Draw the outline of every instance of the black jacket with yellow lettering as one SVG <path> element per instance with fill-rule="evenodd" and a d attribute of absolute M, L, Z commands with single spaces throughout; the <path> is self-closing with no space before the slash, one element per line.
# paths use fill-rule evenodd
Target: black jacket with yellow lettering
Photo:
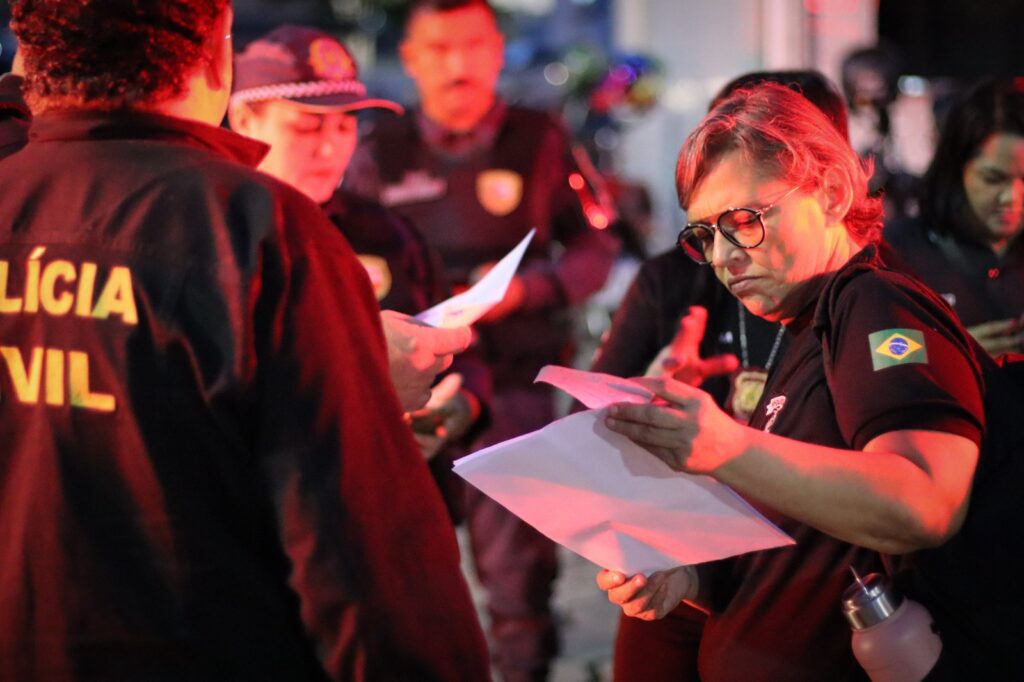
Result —
<path fill-rule="evenodd" d="M 488 674 L 483 642 L 459 569 L 453 532 L 390 389 L 377 310 L 365 274 L 345 242 L 313 203 L 283 185 L 236 162 L 256 163 L 264 148 L 226 131 L 157 115 L 79 113 L 37 118 L 28 145 L 0 163 L 0 547 L 0 679 L 86 680 L 373 679 L 479 680 Z"/>

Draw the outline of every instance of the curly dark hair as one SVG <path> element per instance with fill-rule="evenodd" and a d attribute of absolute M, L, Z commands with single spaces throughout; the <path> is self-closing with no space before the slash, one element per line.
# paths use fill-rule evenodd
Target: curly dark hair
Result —
<path fill-rule="evenodd" d="M 964 166 L 978 154 L 983 143 L 993 134 L 1006 133 L 1024 137 L 1024 88 L 1017 80 L 988 78 L 976 83 L 959 96 L 948 112 L 941 130 L 933 159 L 924 177 L 921 210 L 924 225 L 939 233 L 970 239 L 977 232 L 970 223 L 974 213 L 970 211 L 963 181 Z"/>
<path fill-rule="evenodd" d="M 42 101 L 44 108 L 116 109 L 161 102 L 181 94 L 188 76 L 201 61 L 210 58 L 212 39 L 231 0 L 11 0 L 12 27 L 24 52 L 26 93 L 30 101 Z"/>

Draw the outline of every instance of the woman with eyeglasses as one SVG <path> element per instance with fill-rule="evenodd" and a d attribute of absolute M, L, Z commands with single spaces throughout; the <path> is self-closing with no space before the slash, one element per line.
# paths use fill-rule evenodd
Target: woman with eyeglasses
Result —
<path fill-rule="evenodd" d="M 594 360 L 592 370 L 621 377 L 647 376 L 669 376 L 707 391 L 734 418 L 746 424 L 757 405 L 766 378 L 786 352 L 784 328 L 750 314 L 717 280 L 712 270 L 695 262 L 677 246 L 644 262 L 614 316 L 613 323 Z M 651 680 L 698 681 L 697 654 L 706 614 L 687 604 L 681 604 L 661 620 L 646 621 L 621 615 L 615 634 L 612 675 L 616 682 L 647 682 Z M 765 82 L 776 82 L 798 92 L 823 111 L 845 139 L 848 134 L 845 102 L 837 87 L 818 71 L 754 71 L 732 78 L 715 96 L 709 109 L 737 90 Z"/>
<path fill-rule="evenodd" d="M 850 651 L 849 630 L 839 610 L 840 595 L 850 581 L 850 566 L 863 573 L 880 570 L 880 553 L 900 554 L 938 545 L 950 538 L 962 524 L 984 423 L 978 367 L 967 335 L 944 302 L 912 278 L 886 268 L 876 254 L 882 221 L 880 201 L 867 195 L 867 174 L 849 145 L 816 107 L 784 86 L 765 84 L 736 92 L 716 106 L 683 144 L 676 176 L 680 200 L 691 221 L 680 236 L 680 246 L 696 261 L 707 265 L 750 314 L 785 325 L 789 348 L 770 377 L 748 427 L 729 417 L 704 391 L 670 379 L 645 379 L 661 400 L 649 405 L 617 405 L 609 408 L 606 423 L 679 471 L 711 475 L 734 489 L 797 541 L 795 545 L 708 564 L 635 577 L 602 570 L 597 583 L 627 615 L 647 620 L 663 617 L 685 599 L 710 610 L 700 645 L 699 670 L 703 682 L 735 680 L 835 680 L 864 679 Z"/>

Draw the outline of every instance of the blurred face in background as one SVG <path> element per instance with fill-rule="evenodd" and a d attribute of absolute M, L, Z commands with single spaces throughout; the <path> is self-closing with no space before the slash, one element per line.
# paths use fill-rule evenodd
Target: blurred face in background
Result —
<path fill-rule="evenodd" d="M 1024 137 L 1009 133 L 994 133 L 983 142 L 976 156 L 965 164 L 963 172 L 964 189 L 969 205 L 980 224 L 982 238 L 989 242 L 995 251 L 1001 252 L 1024 227 Z"/>
<path fill-rule="evenodd" d="M 231 125 L 235 131 L 270 145 L 270 151 L 258 168 L 297 189 L 319 204 L 327 202 L 340 183 L 355 150 L 358 139 L 357 117 L 352 113 L 324 108 L 314 109 L 285 100 L 273 100 L 251 104 L 239 104 L 232 108 Z"/>
<path fill-rule="evenodd" d="M 430 119 L 453 131 L 465 131 L 475 126 L 493 106 L 499 76 L 503 63 L 503 39 L 492 15 L 485 7 L 470 6 L 446 12 L 420 11 L 410 18 L 405 39 L 401 45 L 400 54 L 406 71 L 416 83 L 423 110 Z"/>

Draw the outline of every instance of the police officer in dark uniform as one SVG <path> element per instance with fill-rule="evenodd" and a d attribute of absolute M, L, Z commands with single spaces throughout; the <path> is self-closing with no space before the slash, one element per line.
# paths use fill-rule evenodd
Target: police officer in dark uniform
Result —
<path fill-rule="evenodd" d="M 544 364 L 566 362 L 569 339 L 567 310 L 601 287 L 617 251 L 614 240 L 588 223 L 571 185 L 566 134 L 550 116 L 505 105 L 494 93 L 502 63 L 503 42 L 492 9 L 481 0 L 413 2 L 401 51 L 404 67 L 416 82 L 422 107 L 396 119 L 382 119 L 361 145 L 346 176 L 346 184 L 409 217 L 440 254 L 446 273 L 454 284 L 469 284 L 535 227 L 538 231 L 504 301 L 477 328 L 481 351 L 494 375 L 493 423 L 480 444 L 495 443 L 544 426 L 554 415 L 550 388 L 531 383 Z M 488 590 L 496 664 L 507 680 L 542 679 L 558 645 L 548 603 L 557 567 L 553 543 L 474 490 L 468 492 L 468 522 L 478 574 Z"/>
<path fill-rule="evenodd" d="M 396 323 L 395 312 L 412 316 L 445 299 L 450 294 L 440 273 L 436 256 L 429 250 L 423 238 L 407 219 L 375 201 L 338 188 L 357 143 L 357 113 L 367 109 L 386 109 L 399 114 L 403 109 L 394 102 L 368 96 L 350 52 L 336 38 L 314 28 L 285 25 L 250 43 L 236 58 L 234 88 L 228 117 L 234 130 L 271 146 L 259 168 L 296 188 L 321 205 L 326 215 L 348 240 L 368 274 L 386 324 Z M 453 446 L 473 436 L 490 394 L 490 373 L 477 354 L 472 349 L 456 356 L 450 373 L 434 390 L 428 406 L 410 415 L 415 435 L 454 516 L 458 516 L 461 504 L 458 486 L 451 471 L 451 457 L 462 451 Z"/>
<path fill-rule="evenodd" d="M 0 568 L 0 679 L 80 680 L 369 679 L 483 679 L 488 675 L 483 639 L 458 568 L 457 549 L 442 505 L 403 422 L 397 394 L 390 388 L 379 316 L 364 270 L 316 205 L 291 188 L 253 169 L 266 147 L 217 127 L 226 110 L 231 82 L 230 3 L 226 0 L 123 5 L 95 0 L 27 2 L 12 2 L 14 26 L 25 54 L 26 92 L 35 116 L 29 144 L 0 163 L 0 443 L 0 536 L 9 558 Z M 406 493 L 397 499 L 380 492 L 399 478 Z"/>
<path fill-rule="evenodd" d="M 668 404 L 611 406 L 606 425 L 640 444 L 676 470 L 713 476 L 734 489 L 797 541 L 793 546 L 748 554 L 720 562 L 631 577 L 610 570 L 599 573 L 598 582 L 629 616 L 662 618 L 684 600 L 697 600 L 711 611 L 700 642 L 699 675 L 706 682 L 748 679 L 851 680 L 865 679 L 851 652 L 849 630 L 837 605 L 850 579 L 849 568 L 880 570 L 879 553 L 902 554 L 940 545 L 954 536 L 963 524 L 984 424 L 979 368 L 968 335 L 945 304 L 918 282 L 881 264 L 875 246 L 881 234 L 881 201 L 868 195 L 868 178 L 850 146 L 806 99 L 779 85 L 768 83 L 736 92 L 719 103 L 687 139 L 677 166 L 677 189 L 691 221 L 679 238 L 689 256 L 708 265 L 750 313 L 785 326 L 790 346 L 771 375 L 748 427 L 736 423 L 699 389 L 669 380 L 648 380 L 650 388 Z"/>

